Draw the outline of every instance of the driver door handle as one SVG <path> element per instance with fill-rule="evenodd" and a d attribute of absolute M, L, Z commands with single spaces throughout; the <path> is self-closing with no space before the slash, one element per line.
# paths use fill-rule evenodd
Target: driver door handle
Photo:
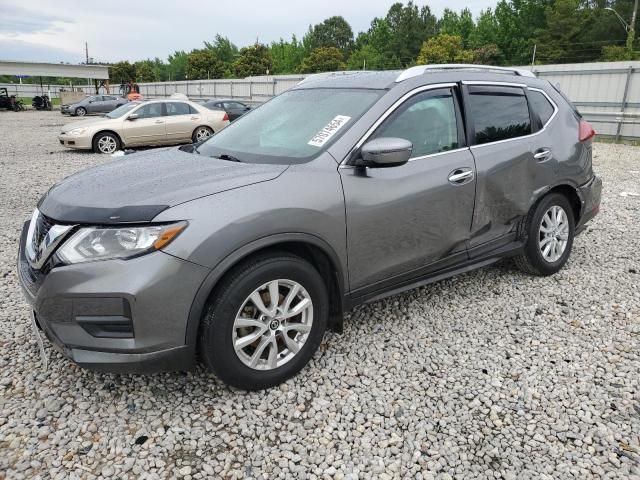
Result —
<path fill-rule="evenodd" d="M 156 120 L 155 123 L 158 124 L 164 123 L 164 120 Z"/>
<path fill-rule="evenodd" d="M 462 168 L 458 168 L 451 172 L 448 177 L 449 182 L 455 185 L 461 185 L 469 182 L 474 178 L 474 174 L 471 168 L 464 167 Z"/>

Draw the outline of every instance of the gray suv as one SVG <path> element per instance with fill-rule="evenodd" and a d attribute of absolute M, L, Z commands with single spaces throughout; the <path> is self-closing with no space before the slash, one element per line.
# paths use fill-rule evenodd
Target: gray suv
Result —
<path fill-rule="evenodd" d="M 18 263 L 20 277 L 37 326 L 62 353 L 81 366 L 105 371 L 142 372 L 190 369 L 199 360 L 225 382 L 246 390 L 271 387 L 295 375 L 314 355 L 327 328 L 340 332 L 344 310 L 510 257 L 524 272 L 549 276 L 563 267 L 570 254 L 575 236 L 599 210 L 602 181 L 592 173 L 592 128 L 557 89 L 527 72 L 470 66 L 421 66 L 402 72 L 363 72 L 314 76 L 257 108 L 206 141 L 190 145 L 136 153 L 68 177 L 45 193 L 22 233 Z"/>

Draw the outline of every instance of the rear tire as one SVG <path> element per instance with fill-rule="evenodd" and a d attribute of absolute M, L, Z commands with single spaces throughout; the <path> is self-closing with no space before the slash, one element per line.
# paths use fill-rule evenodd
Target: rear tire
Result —
<path fill-rule="evenodd" d="M 121 143 L 119 139 L 115 134 L 108 132 L 102 132 L 95 135 L 92 144 L 94 153 L 107 154 L 112 154 L 121 148 Z"/>
<path fill-rule="evenodd" d="M 201 324 L 199 339 L 199 351 L 203 364 L 225 383 L 244 390 L 259 390 L 277 385 L 296 375 L 310 360 L 320 344 L 327 326 L 329 307 L 327 290 L 322 278 L 315 268 L 302 258 L 285 253 L 273 253 L 254 257 L 236 267 L 224 278 L 211 296 Z M 277 300 L 273 305 L 271 292 L 276 292 Z M 272 310 L 276 315 L 267 314 L 266 310 Z"/>
<path fill-rule="evenodd" d="M 533 207 L 522 225 L 521 237 L 526 239 L 524 252 L 514 259 L 517 267 L 524 272 L 532 275 L 543 276 L 549 276 L 559 271 L 567 261 L 570 255 L 575 233 L 575 223 L 573 210 L 567 198 L 559 193 L 552 193 L 541 200 L 537 205 Z"/>
<path fill-rule="evenodd" d="M 85 116 L 87 112 L 85 108 L 83 107 L 77 107 L 75 110 L 75 115 L 78 116 Z"/>
<path fill-rule="evenodd" d="M 192 135 L 192 139 L 193 143 L 197 143 L 205 140 L 212 136 L 214 132 L 210 127 L 204 126 L 198 126 L 194 131 Z"/>

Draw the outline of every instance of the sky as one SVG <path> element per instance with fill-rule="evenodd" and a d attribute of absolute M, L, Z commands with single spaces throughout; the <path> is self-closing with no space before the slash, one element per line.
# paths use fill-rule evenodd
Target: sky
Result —
<path fill-rule="evenodd" d="M 384 16 L 394 0 L 289 0 L 285 1 L 233 0 L 181 0 L 177 2 L 142 0 L 110 0 L 105 2 L 69 0 L 0 0 L 0 60 L 80 63 L 85 59 L 84 43 L 88 42 L 89 56 L 99 62 L 132 61 L 158 57 L 163 59 L 176 50 L 189 50 L 202 47 L 205 40 L 212 40 L 217 33 L 227 37 L 239 47 L 252 44 L 257 40 L 267 44 L 280 38 L 289 39 L 293 33 L 300 39 L 311 24 L 319 23 L 330 16 L 341 15 L 349 22 L 355 33 L 367 30 L 372 18 Z M 428 4 L 435 15 L 440 16 L 445 7 L 457 10 L 467 7 L 477 16 L 482 9 L 495 5 L 495 0 L 416 0 L 419 6 Z"/>

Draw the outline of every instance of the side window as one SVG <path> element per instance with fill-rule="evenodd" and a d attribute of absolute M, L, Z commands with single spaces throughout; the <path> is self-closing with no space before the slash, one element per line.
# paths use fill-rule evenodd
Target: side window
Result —
<path fill-rule="evenodd" d="M 112 101 L 116 100 L 116 97 L 112 96 L 103 96 L 103 100 L 106 101 Z"/>
<path fill-rule="evenodd" d="M 481 87 L 469 87 L 470 105 L 470 114 L 475 130 L 475 144 L 483 144 L 531 134 L 531 123 L 526 96 L 521 88 L 507 87 Z"/>
<path fill-rule="evenodd" d="M 135 113 L 137 113 L 139 118 L 151 118 L 158 117 L 162 116 L 162 103 L 150 103 L 138 109 Z"/>
<path fill-rule="evenodd" d="M 528 95 L 532 105 L 532 109 L 537 113 L 543 125 L 547 123 L 553 114 L 555 109 L 544 94 L 538 91 L 534 90 L 529 90 Z"/>
<path fill-rule="evenodd" d="M 180 102 L 166 102 L 167 115 L 169 116 L 182 115 L 186 115 L 190 114 L 190 108 L 188 104 Z"/>
<path fill-rule="evenodd" d="M 375 132 L 372 138 L 389 137 L 395 137 L 407 139 L 413 144 L 412 158 L 451 150 L 458 147 L 458 135 L 454 100 L 451 90 L 426 91 L 413 96 L 392 113 Z"/>

